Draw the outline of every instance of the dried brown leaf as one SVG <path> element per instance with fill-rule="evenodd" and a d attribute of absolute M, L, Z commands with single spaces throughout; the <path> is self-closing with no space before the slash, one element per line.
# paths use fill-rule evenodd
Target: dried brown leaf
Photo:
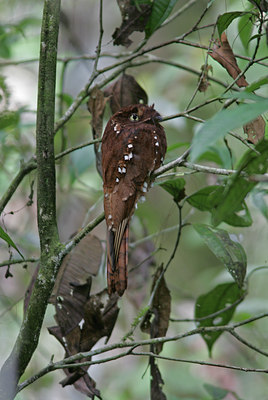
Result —
<path fill-rule="evenodd" d="M 150 357 L 150 368 L 151 372 L 150 397 L 153 400 L 166 400 L 167 398 L 163 392 L 162 389 L 163 384 L 164 386 L 164 382 L 159 369 L 155 361 L 154 357 Z"/>
<path fill-rule="evenodd" d="M 99 397 L 97 398 L 102 399 L 100 392 L 97 388 L 96 390 L 96 383 L 88 374 L 84 374 L 84 375 L 74 382 L 73 384 L 75 388 L 75 389 L 93 399 L 94 399 L 94 396 Z"/>
<path fill-rule="evenodd" d="M 222 65 L 233 79 L 236 79 L 241 72 L 238 66 L 234 55 L 232 49 L 229 44 L 225 32 L 223 32 L 221 36 L 221 40 L 217 40 L 214 45 L 209 55 Z M 244 87 L 249 86 L 244 76 L 241 76 L 236 82 L 237 86 Z"/>
<path fill-rule="evenodd" d="M 266 124 L 262 116 L 258 116 L 257 118 L 243 126 L 244 132 L 247 136 L 247 140 L 252 143 L 256 145 L 259 141 L 263 139 L 265 134 L 265 126 Z"/>
<path fill-rule="evenodd" d="M 102 337 L 106 337 L 106 343 L 111 334 L 118 316 L 119 309 L 117 305 L 118 297 L 116 294 L 110 296 L 106 302 L 105 307 L 102 301 L 102 297 L 106 294 L 106 290 L 89 297 L 89 288 L 86 289 L 88 293 L 84 293 L 83 302 L 75 316 L 80 315 L 81 319 L 76 325 L 70 328 L 73 323 L 67 323 L 62 320 L 61 315 L 61 309 L 57 311 L 56 319 L 60 326 L 50 327 L 49 332 L 57 338 L 64 348 L 66 353 L 66 357 L 82 351 L 89 351 Z M 96 388 L 96 382 L 87 374 L 87 366 L 74 369 L 63 369 L 67 376 L 61 383 L 63 386 L 70 385 L 74 385 L 76 389 L 85 394 L 92 399 L 96 396 L 101 399 L 100 393 Z M 70 315 L 73 311 L 72 304 L 65 315 L 65 319 L 68 320 Z M 81 362 L 86 361 L 82 358 Z M 83 288 L 87 285 L 82 285 Z"/>
<path fill-rule="evenodd" d="M 92 276 L 95 276 L 98 272 L 101 263 L 102 253 L 102 247 L 99 239 L 92 235 L 87 235 L 65 258 L 60 268 L 50 300 L 56 307 L 56 315 L 57 321 L 64 335 L 75 327 L 83 317 L 83 307 L 89 296 Z"/>
<path fill-rule="evenodd" d="M 101 300 L 101 296 L 97 294 L 90 297 L 89 301 L 85 304 L 84 311 L 84 324 L 81 330 L 80 351 L 86 351 L 91 348 L 103 337 L 107 337 L 107 341 L 111 334 L 118 316 L 119 310 L 117 305 L 118 295 L 112 295 L 108 300 L 105 306 L 105 308 Z"/>
<path fill-rule="evenodd" d="M 92 116 L 91 124 L 92 126 L 94 139 L 97 138 L 101 138 L 102 134 L 103 126 L 103 116 L 106 104 L 108 99 L 101 90 L 97 87 L 95 87 L 91 92 L 91 94 L 88 103 L 88 109 Z"/>
<path fill-rule="evenodd" d="M 169 320 L 171 308 L 171 299 L 170 292 L 166 284 L 164 276 L 161 279 L 161 280 L 155 293 L 152 306 L 145 317 L 143 323 L 141 327 L 142 331 L 149 333 L 151 338 L 164 337 L 166 334 L 169 324 Z M 160 266 L 157 270 L 153 280 L 152 291 L 154 287 L 163 270 L 163 266 Z M 153 346 L 155 354 L 158 354 L 162 351 L 163 345 L 162 343 L 158 343 Z"/>
<path fill-rule="evenodd" d="M 152 4 L 139 4 L 138 8 L 134 3 L 133 5 L 131 0 L 117 0 L 121 12 L 122 18 L 122 22 L 120 27 L 116 29 L 112 36 L 114 40 L 114 45 L 122 45 L 128 47 L 132 42 L 128 37 L 135 31 L 144 31 L 146 25 L 149 17 L 151 13 Z"/>
<path fill-rule="evenodd" d="M 120 110 L 122 108 L 128 106 L 132 104 L 140 104 L 138 103 L 147 104 L 148 102 L 148 97 L 146 93 L 143 88 L 139 85 L 133 76 L 127 74 L 123 74 L 115 83 L 107 87 L 105 91 L 105 95 L 109 97 L 110 106 L 113 114 Z"/>

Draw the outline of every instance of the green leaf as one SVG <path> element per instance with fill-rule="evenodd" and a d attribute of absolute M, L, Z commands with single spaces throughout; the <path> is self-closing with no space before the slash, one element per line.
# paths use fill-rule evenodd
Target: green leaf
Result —
<path fill-rule="evenodd" d="M 145 28 L 146 38 L 148 39 L 161 25 L 168 17 L 177 1 L 178 0 L 154 0 L 151 14 Z"/>
<path fill-rule="evenodd" d="M 254 40 L 262 37 L 264 35 L 262 34 L 257 34 L 253 35 L 250 39 L 250 42 Z"/>
<path fill-rule="evenodd" d="M 254 26 L 252 19 L 253 19 L 253 15 L 250 13 L 244 15 L 239 19 L 238 26 L 239 36 L 242 43 L 246 51 L 248 48 L 248 47 L 251 36 Z"/>
<path fill-rule="evenodd" d="M 253 222 L 252 219 L 250 212 L 245 202 L 243 201 L 239 210 L 233 212 L 233 214 L 230 214 L 225 217 L 223 221 L 224 222 L 232 226 L 241 227 L 247 227 L 251 226 Z M 212 213 L 213 215 L 213 210 Z"/>
<path fill-rule="evenodd" d="M 214 206 L 218 204 L 220 198 L 224 190 L 224 186 L 212 185 L 201 189 L 188 197 L 187 197 L 186 201 L 192 206 L 202 211 L 211 211 L 211 210 Z"/>
<path fill-rule="evenodd" d="M 232 93 L 225 93 L 220 97 L 225 98 L 242 99 L 246 99 L 258 102 L 258 101 L 262 102 L 260 101 L 266 100 L 264 97 L 257 95 L 248 90 L 247 91 L 248 86 L 246 89 L 240 92 Z"/>
<path fill-rule="evenodd" d="M 247 0 L 254 5 L 256 5 L 254 4 L 260 5 L 260 1 L 262 0 Z"/>
<path fill-rule="evenodd" d="M 5 241 L 11 246 L 19 253 L 22 258 L 24 258 L 22 254 L 17 247 L 13 241 L 8 234 L 4 231 L 2 227 L 0 225 L 0 238 L 1 238 Z"/>
<path fill-rule="evenodd" d="M 209 394 L 211 395 L 213 400 L 221 400 L 225 398 L 229 392 L 228 390 L 221 388 L 208 384 L 204 384 L 204 387 Z"/>
<path fill-rule="evenodd" d="M 219 37 L 221 37 L 221 35 L 231 23 L 234 19 L 240 17 L 244 12 L 237 11 L 235 12 L 228 12 L 223 14 L 218 17 L 217 22 L 217 26 Z"/>
<path fill-rule="evenodd" d="M 160 184 L 160 186 L 173 196 L 174 201 L 177 203 L 185 197 L 185 193 L 184 188 L 186 182 L 185 181 L 183 178 L 178 178 L 174 179 L 168 180 Z"/>
<path fill-rule="evenodd" d="M 252 92 L 257 90 L 261 87 L 268 84 L 268 77 L 261 77 L 256 81 L 252 83 L 248 86 L 245 88 L 245 92 Z"/>
<path fill-rule="evenodd" d="M 208 211 L 213 214 L 214 208 L 218 206 L 221 202 L 223 193 L 225 189 L 225 186 L 212 185 L 201 189 L 190 196 L 186 200 L 189 204 L 201 211 Z M 246 227 L 252 225 L 252 219 L 246 203 L 242 202 L 238 209 L 233 211 L 233 212 L 225 217 L 223 221 L 224 222 L 232 226 L 239 226 Z"/>
<path fill-rule="evenodd" d="M 239 243 L 232 240 L 231 239 L 227 231 L 220 229 L 214 228 L 208 225 L 200 224 L 194 224 L 193 226 L 205 242 L 210 249 L 214 254 L 225 266 L 239 287 L 242 287 L 246 273 L 247 263 L 247 259 L 246 254 L 243 247 Z"/>
<path fill-rule="evenodd" d="M 257 144 L 255 148 L 261 155 L 256 154 L 253 150 L 249 150 L 243 157 L 238 168 L 238 172 L 233 176 L 229 178 L 225 190 L 222 195 L 221 202 L 212 211 L 213 223 L 216 227 L 221 222 L 227 219 L 235 212 L 240 209 L 245 198 L 250 191 L 256 186 L 258 182 L 249 180 L 240 175 L 242 171 L 246 172 L 249 176 L 255 174 L 261 174 L 265 173 L 268 167 L 268 141 L 263 140 Z"/>
<path fill-rule="evenodd" d="M 196 133 L 193 139 L 190 157 L 192 162 L 196 161 L 203 153 L 207 151 L 209 147 L 225 136 L 228 131 L 238 128 L 247 123 L 253 120 L 258 116 L 268 110 L 268 99 L 263 99 L 259 101 L 251 104 L 242 104 L 231 109 L 222 110 L 213 116 L 210 120 L 206 121 Z"/>
<path fill-rule="evenodd" d="M 210 146 L 208 150 L 200 156 L 199 161 L 204 160 L 214 162 L 219 165 L 220 165 L 224 168 L 231 168 L 232 164 L 230 154 L 226 146 L 227 145 L 223 145 L 223 142 L 217 142 L 214 146 Z"/>
<path fill-rule="evenodd" d="M 227 325 L 230 321 L 238 304 L 233 306 L 213 317 L 204 318 L 205 317 L 218 312 L 235 303 L 241 298 L 243 293 L 236 283 L 225 283 L 217 286 L 209 292 L 198 297 L 195 306 L 195 318 L 198 319 L 205 318 L 196 322 L 197 327 L 210 327 Z M 208 348 L 210 356 L 211 356 L 212 347 L 223 331 L 215 331 L 213 332 L 205 332 L 201 334 Z"/>

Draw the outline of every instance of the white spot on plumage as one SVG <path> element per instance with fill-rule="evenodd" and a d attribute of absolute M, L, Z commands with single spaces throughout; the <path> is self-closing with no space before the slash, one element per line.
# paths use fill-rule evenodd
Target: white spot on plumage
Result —
<path fill-rule="evenodd" d="M 138 204 L 136 202 L 135 204 L 135 209 L 139 208 L 138 207 Z"/>
<path fill-rule="evenodd" d="M 148 189 L 148 183 L 146 182 L 144 182 L 142 190 L 145 194 L 146 193 Z"/>
<path fill-rule="evenodd" d="M 122 171 L 121 167 L 118 167 L 118 172 L 121 173 L 122 173 Z"/>
<path fill-rule="evenodd" d="M 155 145 L 157 147 L 159 147 L 159 142 L 156 142 Z"/>
<path fill-rule="evenodd" d="M 133 158 L 133 153 L 131 151 L 128 156 L 129 160 Z"/>
<path fill-rule="evenodd" d="M 104 197 L 107 198 L 109 197 L 109 194 L 107 193 L 105 193 Z"/>
<path fill-rule="evenodd" d="M 108 216 L 109 221 L 110 220 L 112 219 L 112 215 L 110 213 Z"/>
<path fill-rule="evenodd" d="M 156 136 L 154 136 L 154 139 L 157 140 L 159 138 Z M 155 134 L 155 131 L 154 132 Z"/>
<path fill-rule="evenodd" d="M 133 148 L 133 144 L 129 143 L 128 146 L 128 148 Z"/>
<path fill-rule="evenodd" d="M 128 155 L 124 155 L 124 160 L 129 160 L 129 156 Z"/>
<path fill-rule="evenodd" d="M 79 325 L 79 326 L 82 331 L 83 326 L 85 322 L 86 321 L 82 318 L 78 325 Z"/>
<path fill-rule="evenodd" d="M 126 173 L 126 168 L 124 166 L 122 169 L 122 173 Z"/>
<path fill-rule="evenodd" d="M 119 178 L 116 178 L 116 183 L 120 182 L 119 181 Z"/>

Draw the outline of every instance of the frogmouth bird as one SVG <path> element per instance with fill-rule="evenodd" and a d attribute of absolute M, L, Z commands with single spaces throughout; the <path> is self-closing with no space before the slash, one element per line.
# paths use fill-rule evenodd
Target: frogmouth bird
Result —
<path fill-rule="evenodd" d="M 160 124 L 161 118 L 159 113 L 151 105 L 138 104 L 125 107 L 114 114 L 107 123 L 102 140 L 102 164 L 104 199 L 104 209 L 107 228 L 107 281 L 109 294 L 117 292 L 121 297 L 127 286 L 128 243 L 129 229 L 129 223 L 138 201 L 143 199 L 151 184 L 151 175 L 163 162 L 167 146 L 165 132 Z"/>

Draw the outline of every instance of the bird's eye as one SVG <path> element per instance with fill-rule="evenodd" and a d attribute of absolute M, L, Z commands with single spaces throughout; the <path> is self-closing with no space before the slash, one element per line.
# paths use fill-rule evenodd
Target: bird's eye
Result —
<path fill-rule="evenodd" d="M 138 121 L 139 120 L 139 116 L 135 113 L 132 113 L 130 117 L 128 118 L 132 121 Z"/>

